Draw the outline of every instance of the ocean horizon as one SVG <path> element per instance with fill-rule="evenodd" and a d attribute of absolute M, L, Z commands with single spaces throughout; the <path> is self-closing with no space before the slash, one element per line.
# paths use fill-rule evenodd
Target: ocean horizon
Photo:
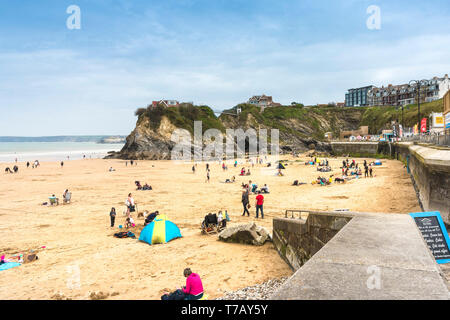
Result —
<path fill-rule="evenodd" d="M 40 161 L 61 161 L 83 159 L 83 155 L 88 159 L 96 159 L 105 157 L 110 151 L 120 151 L 124 145 L 124 143 L 116 144 L 102 144 L 95 142 L 0 142 L 0 163 L 13 163 L 17 159 L 18 162 L 39 160 Z"/>

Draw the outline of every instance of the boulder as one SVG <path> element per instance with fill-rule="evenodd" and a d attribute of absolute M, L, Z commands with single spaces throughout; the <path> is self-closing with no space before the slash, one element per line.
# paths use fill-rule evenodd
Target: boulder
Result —
<path fill-rule="evenodd" d="M 219 235 L 219 240 L 226 242 L 240 243 L 247 244 L 258 245 L 258 246 L 262 245 L 267 241 L 271 241 L 271 236 L 265 228 L 258 226 L 253 222 L 248 224 L 229 227 L 222 231 Z"/>

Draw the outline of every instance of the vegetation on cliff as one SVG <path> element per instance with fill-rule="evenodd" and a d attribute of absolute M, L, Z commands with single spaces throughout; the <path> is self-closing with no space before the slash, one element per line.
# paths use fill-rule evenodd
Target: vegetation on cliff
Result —
<path fill-rule="evenodd" d="M 292 134 L 301 138 L 312 138 L 323 141 L 325 132 L 331 132 L 335 135 L 339 134 L 340 130 L 357 129 L 363 112 L 362 108 L 338 108 L 329 106 L 325 107 L 305 107 L 300 104 L 289 106 L 270 107 L 261 112 L 259 107 L 249 104 L 240 104 L 223 114 L 219 117 L 223 122 L 237 125 L 243 127 L 249 126 L 257 127 L 259 126 L 269 128 L 279 129 L 280 133 Z M 236 108 L 240 108 L 241 112 L 238 117 L 229 115 L 228 113 L 236 113 Z"/>
<path fill-rule="evenodd" d="M 215 115 L 212 109 L 207 106 L 195 106 L 191 104 L 184 103 L 177 107 L 171 107 L 167 108 L 160 105 L 156 107 L 149 106 L 146 108 L 140 108 L 136 110 L 135 115 L 138 116 L 137 127 L 145 118 L 149 119 L 150 126 L 153 130 L 157 130 L 163 116 L 166 116 L 175 127 L 188 130 L 192 135 L 194 131 L 194 121 L 202 121 L 202 131 L 204 132 L 209 129 L 215 128 L 225 133 L 225 128 L 219 119 Z"/>

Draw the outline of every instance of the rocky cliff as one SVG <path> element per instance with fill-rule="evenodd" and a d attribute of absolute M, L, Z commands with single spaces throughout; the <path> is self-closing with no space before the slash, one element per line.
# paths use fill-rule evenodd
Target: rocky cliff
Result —
<path fill-rule="evenodd" d="M 337 108 L 329 107 L 323 108 L 313 107 L 307 108 L 300 105 L 266 108 L 263 112 L 256 106 L 243 104 L 226 111 L 217 118 L 208 106 L 195 106 L 188 104 L 184 104 L 178 107 L 165 108 L 161 107 L 154 108 L 150 107 L 138 109 L 135 113 L 138 117 L 136 127 L 126 139 L 126 144 L 120 152 L 110 154 L 107 158 L 134 159 L 146 159 L 153 160 L 170 159 L 170 154 L 174 144 L 171 140 L 171 134 L 177 128 L 187 129 L 193 137 L 194 121 L 202 121 L 202 128 L 203 134 L 207 129 L 215 128 L 224 133 L 226 129 L 241 129 L 246 130 L 250 128 L 259 129 L 268 129 L 270 143 L 270 129 L 279 129 L 279 140 L 281 149 L 288 152 L 293 151 L 299 152 L 314 149 L 321 151 L 330 151 L 330 145 L 324 141 L 324 132 L 332 132 L 336 136 L 342 130 L 352 130 L 358 128 L 364 112 L 363 108 Z M 237 108 L 241 109 L 240 115 L 235 112 Z"/>

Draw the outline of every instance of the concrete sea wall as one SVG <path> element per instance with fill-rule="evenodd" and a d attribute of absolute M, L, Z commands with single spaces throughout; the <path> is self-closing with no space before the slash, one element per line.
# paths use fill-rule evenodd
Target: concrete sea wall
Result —
<path fill-rule="evenodd" d="M 288 264 L 293 270 L 297 270 L 303 265 L 331 239 L 351 220 L 351 216 L 347 216 L 342 214 L 322 213 L 309 213 L 307 220 L 301 219 L 273 218 L 273 243 L 280 255 Z"/>
<path fill-rule="evenodd" d="M 397 143 L 392 150 L 392 156 L 401 161 L 406 165 L 406 169 L 413 179 L 416 188 L 418 192 L 419 198 L 424 211 L 439 211 L 445 223 L 450 226 L 450 150 L 424 146 L 411 143 Z"/>

